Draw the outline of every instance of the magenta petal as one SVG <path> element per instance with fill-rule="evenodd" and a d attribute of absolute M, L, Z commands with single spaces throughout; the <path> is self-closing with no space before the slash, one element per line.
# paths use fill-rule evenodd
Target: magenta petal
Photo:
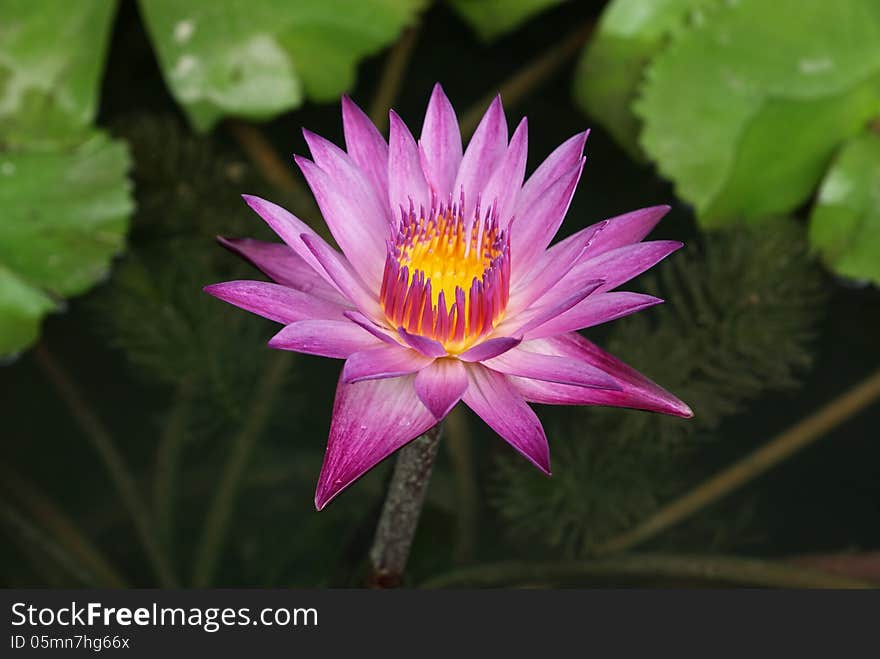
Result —
<path fill-rule="evenodd" d="M 510 378 L 516 388 L 528 401 L 545 404 L 590 405 L 603 405 L 641 409 L 688 418 L 694 415 L 687 405 L 640 373 L 576 333 L 571 333 L 550 338 L 531 341 L 522 344 L 532 350 L 572 360 L 589 362 L 615 378 L 621 386 L 620 391 L 583 388 L 516 377 Z"/>
<path fill-rule="evenodd" d="M 622 389 L 616 380 L 600 369 L 582 360 L 574 360 L 564 357 L 542 354 L 528 350 L 521 345 L 495 358 L 482 362 L 484 366 L 505 374 L 575 386 L 615 390 Z"/>
<path fill-rule="evenodd" d="M 354 353 L 366 350 L 382 344 L 379 340 L 350 321 L 318 320 L 306 320 L 296 322 L 286 326 L 269 341 L 268 345 L 273 348 L 329 357 L 346 359 Z"/>
<path fill-rule="evenodd" d="M 683 246 L 679 241 L 652 241 L 628 245 L 607 251 L 595 257 L 590 257 L 590 250 L 586 250 L 581 259 L 557 285 L 560 290 L 566 290 L 573 286 L 579 286 L 581 282 L 597 279 L 606 280 L 599 292 L 609 291 L 637 276 L 655 265 L 660 261 Z"/>
<path fill-rule="evenodd" d="M 326 272 L 299 237 L 304 234 L 312 236 L 316 240 L 323 241 L 311 228 L 288 211 L 276 204 L 252 195 L 241 195 L 247 204 L 271 227 L 273 231 L 321 276 L 326 278 Z"/>
<path fill-rule="evenodd" d="M 279 323 L 288 324 L 302 320 L 315 319 L 342 320 L 344 308 L 336 304 L 281 285 L 262 281 L 239 280 L 214 284 L 204 287 L 204 291 L 217 298 L 241 308 Z"/>
<path fill-rule="evenodd" d="M 481 195 L 481 205 L 486 208 L 495 207 L 500 226 L 505 227 L 509 225 L 522 184 L 525 172 L 528 146 L 528 132 L 527 119 L 524 118 L 517 127 L 511 140 L 505 156 L 489 180 Z"/>
<path fill-rule="evenodd" d="M 398 333 L 405 343 L 420 353 L 428 357 L 435 358 L 443 357 L 447 355 L 446 349 L 436 340 L 409 333 L 403 327 L 399 327 Z"/>
<path fill-rule="evenodd" d="M 419 398 L 438 420 L 442 420 L 461 398 L 468 386 L 468 379 L 466 370 L 462 362 L 456 359 L 437 359 L 429 366 L 418 372 L 415 381 L 415 389 Z"/>
<path fill-rule="evenodd" d="M 453 197 L 456 202 L 460 191 L 464 191 L 465 203 L 463 210 L 464 216 L 469 218 L 475 209 L 478 195 L 481 193 L 490 177 L 504 156 L 507 147 L 508 129 L 500 97 L 498 95 L 492 102 L 481 120 L 465 151 L 453 188 Z"/>
<path fill-rule="evenodd" d="M 623 317 L 663 302 L 663 300 L 649 295 L 623 291 L 599 293 L 585 299 L 568 310 L 540 324 L 536 324 L 523 332 L 527 338 L 532 339 L 553 336 L 591 327 Z"/>
<path fill-rule="evenodd" d="M 365 281 L 377 287 L 381 281 L 386 251 L 385 242 L 390 234 L 390 216 L 385 205 L 376 194 L 372 186 L 343 150 L 314 134 L 304 130 L 306 139 L 315 158 L 315 163 L 299 156 L 294 157 L 312 191 L 327 225 L 348 260 Z"/>
<path fill-rule="evenodd" d="M 436 424 L 436 418 L 420 401 L 414 390 L 414 375 L 401 378 L 378 380 L 347 384 L 340 380 L 337 388 L 327 448 L 315 496 L 316 509 L 320 510 L 341 491 L 389 455 Z"/>
<path fill-rule="evenodd" d="M 549 447 L 544 431 L 538 418 L 505 376 L 475 364 L 468 367 L 469 385 L 461 399 L 497 433 L 543 472 L 550 475 Z"/>
<path fill-rule="evenodd" d="M 350 383 L 373 379 L 381 379 L 401 376 L 416 372 L 430 364 L 432 360 L 413 350 L 400 346 L 382 345 L 352 354 L 346 361 L 342 374 L 343 382 Z"/>
<path fill-rule="evenodd" d="M 589 134 L 588 130 L 571 137 L 555 149 L 534 172 L 525 183 L 519 196 L 516 213 L 517 217 L 524 217 L 524 211 L 530 207 L 545 194 L 547 190 L 557 179 L 573 169 L 582 159 L 585 144 Z M 545 247 L 552 238 L 552 234 L 544 245 Z"/>
<path fill-rule="evenodd" d="M 603 284 L 602 279 L 585 283 L 581 289 L 570 295 L 559 298 L 553 298 L 550 302 L 532 307 L 501 323 L 496 329 L 496 333 L 523 336 L 534 329 L 574 307 L 590 296 Z"/>
<path fill-rule="evenodd" d="M 381 317 L 381 311 L 377 299 L 367 291 L 363 283 L 339 254 L 323 241 L 304 234 L 301 239 L 331 280 L 344 295 L 362 311 L 372 317 Z"/>
<path fill-rule="evenodd" d="M 518 205 L 516 220 L 511 228 L 511 259 L 522 266 L 521 274 L 525 274 L 540 261 L 540 257 L 558 231 L 568 210 L 582 172 L 585 161 L 582 157 L 572 168 L 565 172 L 543 190 L 543 194 L 533 199 L 529 206 Z"/>
<path fill-rule="evenodd" d="M 521 337 L 517 338 L 513 337 L 501 337 L 486 340 L 470 348 L 457 357 L 466 362 L 478 362 L 498 356 L 516 347 L 522 341 Z"/>
<path fill-rule="evenodd" d="M 462 157 L 462 144 L 457 117 L 452 105 L 443 91 L 441 86 L 438 82 L 434 87 L 424 120 L 419 144 L 422 156 L 422 167 L 431 190 L 441 201 L 445 201 L 453 191 L 453 185 Z"/>
<path fill-rule="evenodd" d="M 585 256 L 592 258 L 613 249 L 642 241 L 670 209 L 667 204 L 640 209 L 605 220 L 606 225 L 601 234 L 597 236 L 591 245 L 589 251 Z"/>
<path fill-rule="evenodd" d="M 218 242 L 231 251 L 246 259 L 272 279 L 278 283 L 342 305 L 349 305 L 348 300 L 344 297 L 287 244 L 267 242 L 246 238 L 236 239 L 217 236 Z"/>
<path fill-rule="evenodd" d="M 537 258 L 537 264 L 529 274 L 519 280 L 511 292 L 507 310 L 511 316 L 527 308 L 540 299 L 541 304 L 553 303 L 557 298 L 567 297 L 576 287 L 563 290 L 560 286 L 559 293 L 548 298 L 543 298 L 544 294 L 555 287 L 572 269 L 588 246 L 592 237 L 602 226 L 589 231 L 584 230 L 558 244 Z"/>
<path fill-rule="evenodd" d="M 346 149 L 353 160 L 369 179 L 378 195 L 383 195 L 388 187 L 387 173 L 388 151 L 388 146 L 385 140 L 364 112 L 347 96 L 342 97 L 342 112 Z"/>
<path fill-rule="evenodd" d="M 390 120 L 388 175 L 389 182 L 388 199 L 392 214 L 395 219 L 400 217 L 402 211 L 407 213 L 412 206 L 417 213 L 422 206 L 427 210 L 430 206 L 430 196 L 422 168 L 418 147 L 408 128 L 395 112 L 390 111 Z"/>
<path fill-rule="evenodd" d="M 399 341 L 385 327 L 378 324 L 363 314 L 357 311 L 346 310 L 343 315 L 350 320 L 384 342 L 393 345 L 401 345 Z"/>

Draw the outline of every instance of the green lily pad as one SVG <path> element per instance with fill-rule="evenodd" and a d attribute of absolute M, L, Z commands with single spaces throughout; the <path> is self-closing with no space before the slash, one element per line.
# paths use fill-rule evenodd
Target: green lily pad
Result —
<path fill-rule="evenodd" d="M 355 78 L 355 67 L 360 58 L 373 53 L 392 42 L 425 4 L 425 0 L 215 0 L 209 2 L 180 2 L 176 0 L 141 0 L 140 8 L 158 56 L 164 76 L 174 96 L 182 105 L 195 128 L 205 132 L 226 115 L 266 120 L 302 104 L 305 97 L 318 101 L 332 101 L 351 87 Z"/>
<path fill-rule="evenodd" d="M 793 210 L 806 199 L 818 182 L 836 147 L 880 112 L 880 4 L 873 0 L 840 0 L 831 4 L 820 0 L 738 0 L 708 11 L 702 24 L 681 32 L 649 67 L 642 97 L 635 109 L 644 122 L 641 144 L 662 173 L 675 183 L 679 196 L 695 205 L 701 222 L 707 226 L 721 225 L 739 218 L 756 219 Z"/>
<path fill-rule="evenodd" d="M 477 33 L 481 38 L 487 41 L 495 38 L 514 29 L 536 14 L 552 6 L 560 4 L 564 0 L 449 0 L 452 7 Z"/>
<path fill-rule="evenodd" d="M 0 152 L 0 208 L 4 209 L 0 223 L 0 355 L 8 355 L 24 348 L 35 340 L 42 316 L 60 306 L 63 298 L 82 293 L 107 274 L 111 257 L 121 250 L 133 205 L 126 173 L 130 165 L 126 146 L 94 131 L 77 144 L 50 149 L 24 149 Z"/>
<path fill-rule="evenodd" d="M 605 9 L 579 61 L 573 82 L 574 99 L 593 117 L 598 120 L 633 157 L 644 158 L 638 143 L 640 123 L 631 108 L 648 63 L 662 48 L 670 38 L 688 25 L 698 25 L 704 18 L 704 9 L 718 0 L 613 0 Z"/>
<path fill-rule="evenodd" d="M 835 159 L 820 187 L 817 201 L 811 215 L 809 236 L 811 242 L 831 269 L 841 275 L 880 284 L 880 134 L 864 133 L 847 142 Z"/>
<path fill-rule="evenodd" d="M 31 146 L 63 142 L 90 124 L 96 113 L 99 85 L 112 21 L 116 6 L 114 0 L 78 0 L 74 2 L 39 3 L 32 0 L 3 0 L 0 24 L 0 140 L 7 145 L 27 144 Z"/>

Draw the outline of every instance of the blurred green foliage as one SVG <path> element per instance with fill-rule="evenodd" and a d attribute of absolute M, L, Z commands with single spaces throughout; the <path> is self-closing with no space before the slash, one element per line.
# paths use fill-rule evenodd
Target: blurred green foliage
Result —
<path fill-rule="evenodd" d="M 130 163 L 125 145 L 108 139 L 103 132 L 90 127 L 97 110 L 98 89 L 115 3 L 102 0 L 89 0 L 69 6 L 58 2 L 45 7 L 24 0 L 4 0 L 0 25 L 0 205 L 4 209 L 0 223 L 0 358 L 25 348 L 36 339 L 42 316 L 63 306 L 63 298 L 81 293 L 106 276 L 112 256 L 122 249 L 132 203 L 126 173 Z"/>
<path fill-rule="evenodd" d="M 836 157 L 822 183 L 810 219 L 810 236 L 812 244 L 819 249 L 824 260 L 837 272 L 853 278 L 866 278 L 880 284 L 880 133 L 863 133 L 847 142 Z"/>
<path fill-rule="evenodd" d="M 559 4 L 565 0 L 448 0 L 452 7 L 476 32 L 484 40 L 491 40 L 513 30 L 533 16 L 546 9 Z"/>
<path fill-rule="evenodd" d="M 409 95 L 405 80 L 401 103 L 425 104 L 417 89 L 444 75 L 448 89 L 482 77 L 448 64 L 449 35 L 474 41 L 462 20 L 486 43 L 473 44 L 470 61 L 494 57 L 498 81 L 511 73 L 513 59 L 529 60 L 555 45 L 570 14 L 581 24 L 593 6 L 557 0 L 449 0 L 430 9 L 427 0 L 236 0 L 198 1 L 142 0 L 126 19 L 150 34 L 142 40 L 161 97 L 162 75 L 173 98 L 158 100 L 163 111 L 103 115 L 116 139 L 92 126 L 116 2 L 101 0 L 51 4 L 0 0 L 0 355 L 18 351 L 35 340 L 42 316 L 107 277 L 111 256 L 120 250 L 131 218 L 131 246 L 107 282 L 89 298 L 81 332 L 97 335 L 127 362 L 133 381 L 120 386 L 129 426 L 121 425 L 141 492 L 151 496 L 161 541 L 178 568 L 190 569 L 207 509 L 237 441 L 259 403 L 254 394 L 279 355 L 264 346 L 274 327 L 201 293 L 206 283 L 261 274 L 212 243 L 216 231 L 276 240 L 239 198 L 240 191 L 262 195 L 296 211 L 303 201 L 272 190 L 223 143 L 227 135 L 197 136 L 227 117 L 271 119 L 309 101 L 330 101 L 352 87 L 358 61 L 388 45 L 425 10 L 440 14 L 445 32 L 417 44 Z M 626 410 L 542 409 L 553 447 L 554 479 L 539 477 L 499 439 L 469 443 L 459 436 L 452 463 L 441 453 L 411 565 L 414 574 L 429 574 L 460 560 L 511 555 L 584 555 L 696 481 L 708 470 L 695 458 L 719 436 L 719 424 L 773 391 L 794 386 L 811 361 L 810 341 L 825 306 L 823 288 L 800 223 L 771 216 L 796 211 L 824 176 L 811 216 L 810 240 L 829 267 L 846 276 L 880 281 L 878 223 L 880 145 L 864 125 L 878 114 L 880 60 L 877 4 L 869 0 L 846 0 L 841 4 L 707 0 L 612 0 L 601 17 L 575 73 L 574 96 L 636 159 L 650 158 L 697 210 L 702 227 L 718 228 L 698 250 L 695 241 L 637 287 L 668 298 L 667 306 L 616 323 L 605 346 L 691 404 L 697 416 L 690 422 Z M 311 499 L 323 452 L 337 364 L 296 355 L 248 458 L 216 581 L 228 585 L 359 585 L 382 493 L 388 465 L 374 470 L 319 516 Z M 0 492 L 0 526 L 12 533 L 34 576 L 12 560 L 3 564 L 14 582 L 75 585 L 82 572 Z M 118 501 L 108 501 L 100 482 L 77 513 L 84 528 L 137 585 L 151 583 Z M 720 517 L 706 514 L 688 531 L 700 537 L 697 548 L 733 547 L 751 532 L 749 501 Z M 608 199 L 653 194 L 653 179 L 613 151 Z M 568 107 L 566 94 L 542 95 L 532 108 L 552 119 L 532 134 L 533 144 L 555 142 Z M 309 107 L 270 126 L 284 135 L 274 146 L 290 148 L 294 123 L 319 108 Z M 528 32 L 543 10 L 569 13 L 535 32 Z M 484 474 L 493 469 L 491 510 L 483 510 Z M 508 543 L 499 528 L 510 529 L 524 543 Z M 177 102 L 188 120 L 171 116 Z M 107 391 L 88 391 L 100 404 Z"/>
<path fill-rule="evenodd" d="M 573 90 L 575 98 L 591 116 L 600 121 L 623 147 L 635 158 L 645 158 L 637 139 L 641 124 L 630 107 L 637 97 L 646 66 L 663 48 L 671 37 L 691 23 L 700 22 L 703 8 L 716 4 L 718 0 L 656 0 L 648 3 L 643 0 L 617 0 L 610 3 L 602 15 L 587 46 L 583 51 L 575 74 Z"/>
<path fill-rule="evenodd" d="M 811 362 L 810 347 L 824 304 L 824 285 L 808 250 L 803 228 L 789 220 L 776 220 L 759 229 L 744 224 L 709 236 L 702 254 L 690 249 L 660 266 L 658 274 L 646 276 L 641 288 L 668 300 L 652 314 L 636 315 L 616 322 L 607 348 L 681 397 L 693 408 L 694 418 L 687 420 L 625 410 L 582 408 L 552 434 L 553 479 L 537 477 L 521 461 L 505 456 L 498 460 L 494 502 L 512 529 L 530 542 L 543 542 L 569 556 L 589 554 L 594 547 L 642 519 L 677 492 L 696 481 L 694 468 L 687 466 L 695 448 L 710 440 L 722 419 L 742 410 L 744 403 L 774 390 L 793 387 Z"/>
<path fill-rule="evenodd" d="M 635 0 L 613 0 L 606 9 L 575 76 L 574 95 L 635 156 L 642 149 L 664 175 L 673 181 L 681 198 L 695 205 L 700 222 L 707 227 L 721 226 L 745 218 L 758 223 L 775 214 L 792 212 L 814 192 L 836 149 L 880 114 L 880 4 L 871 0 L 846 0 L 838 3 L 792 0 L 768 3 L 757 0 L 738 1 L 674 0 L 652 3 Z M 880 245 L 869 241 L 859 259 L 825 259 L 839 274 L 877 280 L 873 264 L 880 261 Z M 853 224 L 824 214 L 821 249 L 855 240 Z M 855 195 L 870 196 L 865 189 Z"/>
<path fill-rule="evenodd" d="M 301 105 L 307 97 L 317 101 L 335 100 L 353 85 L 357 61 L 392 42 L 425 5 L 425 0 L 217 0 L 211 2 L 179 2 L 175 0 L 141 0 L 140 7 L 158 55 L 167 84 L 197 130 L 206 132 L 220 119 L 230 115 L 255 119 L 267 119 Z"/>

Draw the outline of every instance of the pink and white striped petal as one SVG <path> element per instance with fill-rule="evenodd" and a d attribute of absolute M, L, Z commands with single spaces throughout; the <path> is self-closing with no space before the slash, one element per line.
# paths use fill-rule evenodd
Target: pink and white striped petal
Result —
<path fill-rule="evenodd" d="M 595 257 L 591 257 L 587 249 L 582 256 L 580 262 L 573 266 L 567 275 L 560 280 L 555 288 L 560 294 L 577 287 L 583 282 L 600 278 L 606 280 L 599 292 L 612 290 L 641 274 L 683 246 L 679 241 L 651 241 L 637 243 L 609 250 Z"/>
<path fill-rule="evenodd" d="M 550 338 L 529 341 L 522 344 L 529 350 L 576 361 L 590 363 L 614 377 L 622 388 L 618 391 L 586 388 L 516 377 L 512 377 L 511 381 L 518 392 L 531 402 L 544 404 L 583 405 L 602 405 L 640 409 L 687 418 L 693 416 L 691 409 L 679 399 L 637 371 L 576 333 L 571 333 Z"/>
<path fill-rule="evenodd" d="M 345 256 L 365 282 L 376 286 L 381 280 L 386 239 L 390 234 L 388 208 L 376 194 L 372 186 L 346 153 L 328 141 L 308 131 L 303 131 L 316 162 L 297 155 L 295 159 L 312 191 L 326 223 Z"/>
<path fill-rule="evenodd" d="M 565 357 L 539 353 L 520 346 L 499 356 L 482 362 L 483 365 L 501 373 L 533 379 L 582 387 L 615 390 L 622 389 L 616 380 L 600 369 L 586 362 L 573 360 Z"/>
<path fill-rule="evenodd" d="M 496 216 L 502 228 L 507 228 L 510 224 L 522 184 L 525 172 L 528 148 L 528 128 L 527 119 L 523 118 L 512 137 L 504 157 L 489 180 L 481 194 L 481 206 L 486 209 L 494 207 Z"/>
<path fill-rule="evenodd" d="M 458 356 L 459 359 L 466 362 L 478 362 L 498 356 L 516 347 L 521 342 L 521 337 L 499 337 L 486 340 L 470 348 Z"/>
<path fill-rule="evenodd" d="M 398 334 L 404 343 L 425 356 L 432 358 L 437 358 L 446 356 L 447 352 L 440 342 L 430 338 L 411 333 L 402 327 L 399 327 Z"/>
<path fill-rule="evenodd" d="M 571 170 L 582 160 L 584 147 L 590 131 L 586 130 L 571 137 L 555 149 L 540 165 L 524 184 L 518 199 L 516 213 L 517 217 L 527 218 L 524 212 L 546 193 L 547 189 L 560 177 Z M 544 246 L 550 243 L 548 239 Z"/>
<path fill-rule="evenodd" d="M 388 163 L 389 173 L 388 201 L 392 214 L 397 221 L 401 218 L 402 213 L 408 213 L 411 207 L 418 213 L 420 208 L 429 209 L 431 205 L 429 190 L 422 168 L 418 147 L 408 128 L 396 112 L 391 111 L 389 117 L 389 159 Z M 391 234 L 383 236 L 383 240 L 389 238 Z"/>
<path fill-rule="evenodd" d="M 419 400 L 414 387 L 415 376 L 409 375 L 401 378 L 376 380 L 347 384 L 341 380 L 337 387 L 327 448 L 315 495 L 316 509 L 321 510 L 344 489 L 386 457 L 438 423 L 435 417 Z"/>
<path fill-rule="evenodd" d="M 301 239 L 322 269 L 337 288 L 347 298 L 364 313 L 371 318 L 379 319 L 383 316 L 381 309 L 375 296 L 368 291 L 363 282 L 353 270 L 347 261 L 320 238 L 316 238 L 303 234 Z"/>
<path fill-rule="evenodd" d="M 476 364 L 472 364 L 467 367 L 469 382 L 468 387 L 461 399 L 500 436 L 543 472 L 550 476 L 549 446 L 542 426 L 538 418 L 506 376 Z"/>
<path fill-rule="evenodd" d="M 299 321 L 315 319 L 334 320 L 342 320 L 344 308 L 339 305 L 285 286 L 263 281 L 238 280 L 209 285 L 204 287 L 205 292 L 228 303 L 279 323 L 288 324 Z"/>
<path fill-rule="evenodd" d="M 324 242 L 322 238 L 307 225 L 288 211 L 276 204 L 252 195 L 241 195 L 247 204 L 268 224 L 270 228 L 326 281 L 339 290 L 326 273 L 324 269 L 303 242 L 300 237 L 305 234 L 311 236 L 314 240 Z"/>
<path fill-rule="evenodd" d="M 438 420 L 442 420 L 461 398 L 468 386 L 468 377 L 464 364 L 457 359 L 439 359 L 417 373 L 415 381 L 415 389 L 419 398 Z"/>
<path fill-rule="evenodd" d="M 597 232 L 601 231 L 603 225 L 599 224 L 588 230 L 581 231 L 537 257 L 537 263 L 530 274 L 520 278 L 515 288 L 511 293 L 506 311 L 512 316 L 538 302 L 543 305 L 553 302 L 558 296 L 544 297 L 546 293 L 555 287 L 562 278 L 566 276 L 577 263 Z"/>
<path fill-rule="evenodd" d="M 393 346 L 386 344 L 381 344 L 367 350 L 351 354 L 346 361 L 342 375 L 344 382 L 349 383 L 373 379 L 393 378 L 414 373 L 428 366 L 433 360 L 413 350 L 399 346 Z"/>
<path fill-rule="evenodd" d="M 334 358 L 346 359 L 355 353 L 371 349 L 383 345 L 381 341 L 348 320 L 303 320 L 286 326 L 269 340 L 268 345 L 272 348 Z"/>
<path fill-rule="evenodd" d="M 604 221 L 606 225 L 601 234 L 592 243 L 589 251 L 585 256 L 592 258 L 613 249 L 640 242 L 647 236 L 671 208 L 667 205 L 658 205 L 637 210 L 614 217 Z"/>
<path fill-rule="evenodd" d="M 447 200 L 453 192 L 453 186 L 462 158 L 462 144 L 458 121 L 453 107 L 443 91 L 441 86 L 438 82 L 434 87 L 425 116 L 419 143 L 422 167 L 431 192 L 442 202 Z"/>
<path fill-rule="evenodd" d="M 493 172 L 500 163 L 507 149 L 508 129 L 500 97 L 499 95 L 492 102 L 481 120 L 464 153 L 453 187 L 453 198 L 457 203 L 460 192 L 464 194 L 464 205 L 461 215 L 470 219 L 476 207 L 477 200 Z"/>
<path fill-rule="evenodd" d="M 377 195 L 382 199 L 388 187 L 388 145 L 368 116 L 347 96 L 342 96 L 342 113 L 346 150 L 354 161 L 371 182 Z"/>
<path fill-rule="evenodd" d="M 343 315 L 350 320 L 377 338 L 386 343 L 392 345 L 402 345 L 399 339 L 399 335 L 394 334 L 386 327 L 377 323 L 360 312 L 351 310 L 346 310 Z"/>
<path fill-rule="evenodd" d="M 502 322 L 495 330 L 495 335 L 518 336 L 527 336 L 529 332 L 576 306 L 595 292 L 604 282 L 600 280 L 585 283 L 581 289 L 570 295 L 559 299 L 555 297 L 548 301 L 544 301 L 539 305 L 535 305 L 511 318 Z"/>
<path fill-rule="evenodd" d="M 596 293 L 564 312 L 546 319 L 543 323 L 535 324 L 524 332 L 526 339 L 535 339 L 562 334 L 591 327 L 623 317 L 661 303 L 664 300 L 649 295 L 623 291 L 616 291 L 605 293 Z"/>
<path fill-rule="evenodd" d="M 287 244 L 267 242 L 246 238 L 235 239 L 218 236 L 217 240 L 223 246 L 247 260 L 269 277 L 278 283 L 335 303 L 346 306 L 351 303 L 344 297 Z"/>

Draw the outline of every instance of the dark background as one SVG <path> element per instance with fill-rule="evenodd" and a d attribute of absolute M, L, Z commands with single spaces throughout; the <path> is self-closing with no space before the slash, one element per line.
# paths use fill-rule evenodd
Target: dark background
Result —
<path fill-rule="evenodd" d="M 358 585 L 390 465 L 384 464 L 319 515 L 310 504 L 326 435 L 339 362 L 304 356 L 298 358 L 252 467 L 256 485 L 247 487 L 236 507 L 228 545 L 217 579 L 218 585 Z M 715 515 L 723 527 L 745 509 L 752 511 L 742 536 L 729 539 L 722 550 L 767 557 L 880 548 L 880 406 L 874 405 L 702 515 Z M 29 352 L 0 369 L 1 462 L 39 487 L 73 518 L 134 585 L 152 585 L 152 576 L 106 474 L 80 429 Z M 715 430 L 716 440 L 700 446 L 681 478 L 693 485 L 814 411 L 872 372 L 880 361 L 880 292 L 835 279 L 825 274 L 828 302 L 811 349 L 815 360 L 798 389 L 764 394 Z M 145 491 L 158 435 L 167 419 L 170 387 L 144 375 L 108 329 L 108 290 L 116 286 L 114 276 L 44 323 L 43 341 L 114 436 Z M 510 126 L 527 114 L 530 131 L 529 172 L 561 141 L 586 127 L 593 128 L 587 146 L 587 167 L 562 232 L 570 232 L 600 219 L 643 206 L 671 202 L 673 210 L 652 236 L 684 240 L 688 251 L 702 243 L 691 212 L 649 165 L 633 162 L 600 127 L 575 107 L 569 90 L 573 61 L 508 113 Z M 480 43 L 452 11 L 437 5 L 427 14 L 395 109 L 417 131 L 432 85 L 439 80 L 460 113 L 576 25 L 599 13 L 596 5 L 570 2 L 539 16 L 519 30 L 487 46 Z M 99 123 L 126 137 L 155 117 L 187 136 L 186 122 L 167 92 L 134 4 L 123 2 L 117 19 L 103 88 Z M 226 421 L 205 419 L 187 447 L 174 557 L 185 576 L 212 485 L 225 455 Z M 486 501 L 495 454 L 509 449 L 474 417 L 467 414 L 480 498 L 477 543 L 471 560 L 503 560 L 535 555 L 536 548 L 506 532 L 506 524 Z M 411 561 L 413 575 L 424 577 L 452 566 L 450 536 L 456 524 L 448 492 L 453 488 L 449 456 L 442 450 L 437 472 L 428 504 Z M 7 586 L 70 585 L 24 537 L 20 528 L 6 523 L 0 548 L 0 580 Z M 338 105 L 309 105 L 265 125 L 266 133 L 280 154 L 307 153 L 299 128 L 304 126 L 341 144 L 341 122 Z M 213 204 L 228 208 L 205 233 L 204 243 L 188 242 L 188 249 L 222 252 L 207 235 L 261 230 L 237 196 L 252 179 L 217 187 Z M 251 339 L 223 359 L 239 360 L 245 372 L 256 361 L 277 357 L 263 345 L 273 331 L 270 324 L 250 315 L 236 321 L 249 326 Z M 382 70 L 382 55 L 363 62 L 352 98 L 367 106 Z M 230 162 L 248 169 L 247 159 L 229 132 L 220 127 L 205 139 Z M 154 244 L 158 229 L 138 213 L 130 240 L 133 249 Z M 688 551 L 712 550 L 684 534 L 680 543 Z M 175 250 L 168 259 L 202 258 L 202 254 Z M 541 418 L 552 419 L 570 412 L 541 409 Z M 187 185 L 194 172 L 179 171 L 180 185 Z M 135 191 L 141 209 L 146 187 Z M 155 150 L 172 149 L 172 144 L 155 143 Z M 264 193 L 282 203 L 284 196 L 270 191 Z M 604 328 L 590 336 L 602 343 Z"/>

